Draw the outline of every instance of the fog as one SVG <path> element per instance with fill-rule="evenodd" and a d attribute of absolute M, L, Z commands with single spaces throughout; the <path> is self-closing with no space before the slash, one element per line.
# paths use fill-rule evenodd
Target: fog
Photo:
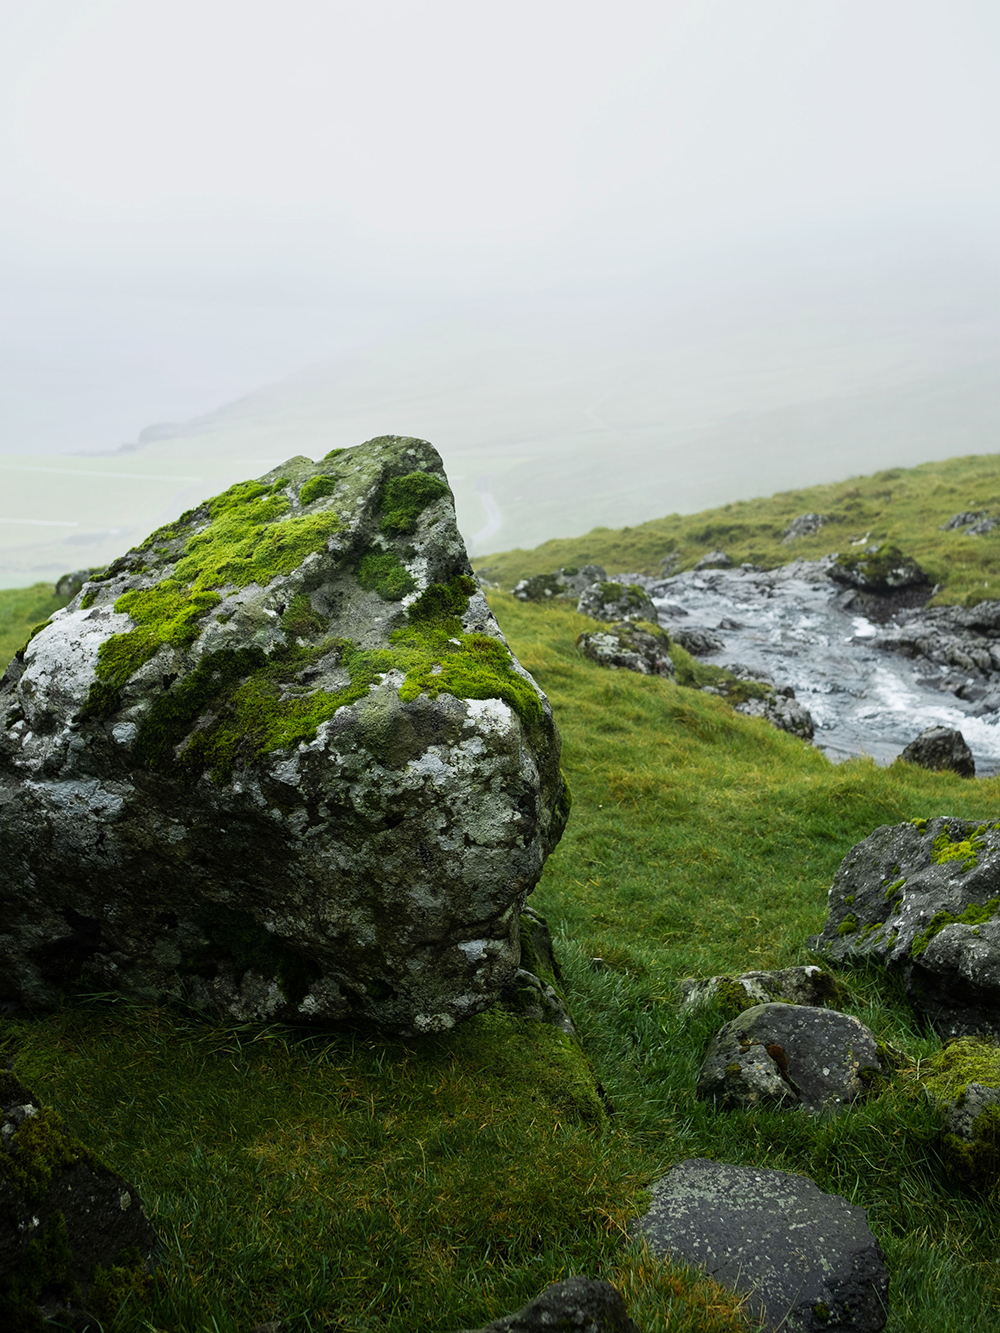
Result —
<path fill-rule="evenodd" d="M 316 454 L 387 431 L 429 437 L 445 455 L 466 537 L 481 552 L 930 458 L 998 450 L 1000 13 L 995 4 L 770 0 L 643 4 L 511 3 L 499 8 L 431 0 L 298 0 L 294 5 L 226 0 L 2 0 L 0 62 L 0 583 L 27 582 L 108 558 L 179 504 L 295 453 Z"/>

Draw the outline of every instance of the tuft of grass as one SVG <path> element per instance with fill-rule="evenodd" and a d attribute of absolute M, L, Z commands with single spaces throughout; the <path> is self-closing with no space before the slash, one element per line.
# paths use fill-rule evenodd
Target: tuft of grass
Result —
<path fill-rule="evenodd" d="M 890 543 L 918 561 L 933 583 L 943 585 L 933 604 L 972 603 L 1000 595 L 1000 528 L 980 536 L 940 529 L 957 511 L 984 510 L 1000 516 L 1000 454 L 961 457 L 906 469 L 895 468 L 837 483 L 778 493 L 770 497 L 739 501 L 691 515 L 674 514 L 618 531 L 600 527 L 578 537 L 550 540 L 531 550 L 520 549 L 484 556 L 473 562 L 479 573 L 508 590 L 521 578 L 547 574 L 561 567 L 597 563 L 609 571 L 660 574 L 664 557 L 676 557 L 675 569 L 688 569 L 712 548 L 722 547 L 735 563 L 747 561 L 770 568 L 800 557 L 812 560 L 834 552 L 848 555 L 870 543 Z M 808 511 L 822 513 L 828 521 L 816 532 L 785 544 L 783 537 L 793 518 Z"/>

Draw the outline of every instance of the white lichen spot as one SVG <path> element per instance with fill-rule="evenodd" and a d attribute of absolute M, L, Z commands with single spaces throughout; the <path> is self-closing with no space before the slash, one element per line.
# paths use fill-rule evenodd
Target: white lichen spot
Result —
<path fill-rule="evenodd" d="M 122 1191 L 119 1197 L 119 1204 L 122 1211 L 127 1210 L 131 1205 L 132 1200 L 130 1194 L 126 1191 Z"/>
<path fill-rule="evenodd" d="M 464 725 L 468 727 L 475 727 L 480 731 L 488 735 L 492 734 L 505 735 L 513 725 L 514 714 L 508 704 L 496 698 L 466 700 L 467 715 Z"/>
<path fill-rule="evenodd" d="M 116 743 L 120 745 L 130 745 L 136 736 L 137 730 L 136 724 L 132 722 L 122 722 L 115 725 L 112 729 L 112 734 Z"/>

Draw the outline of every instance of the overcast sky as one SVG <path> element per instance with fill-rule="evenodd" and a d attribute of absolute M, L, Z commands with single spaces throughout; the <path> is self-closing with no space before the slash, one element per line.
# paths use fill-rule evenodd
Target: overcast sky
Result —
<path fill-rule="evenodd" d="M 7 295 L 0 349 L 0 449 L 17 452 L 115 447 L 155 420 L 183 420 L 347 347 L 464 310 L 485 327 L 492 303 L 707 288 L 750 294 L 783 282 L 790 293 L 842 272 L 857 305 L 883 280 L 926 287 L 922 318 L 940 305 L 943 320 L 984 318 L 997 286 L 999 205 L 1000 7 L 995 0 L 507 0 L 502 6 L 467 0 L 0 0 L 0 273 Z"/>

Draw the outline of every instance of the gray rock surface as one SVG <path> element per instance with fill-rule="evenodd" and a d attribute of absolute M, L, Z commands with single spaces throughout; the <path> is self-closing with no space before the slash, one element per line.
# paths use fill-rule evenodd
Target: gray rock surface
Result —
<path fill-rule="evenodd" d="M 774 1170 L 736 1166 L 694 1158 L 675 1167 L 652 1186 L 653 1201 L 648 1213 L 630 1226 L 631 1233 L 644 1236 L 655 1254 L 701 1267 L 720 1284 L 749 1296 L 748 1307 L 771 1333 L 827 1333 L 833 1329 L 849 1329 L 857 1333 L 872 1333 L 885 1327 L 889 1281 L 881 1248 L 868 1227 L 865 1211 L 837 1195 L 822 1193 L 811 1179 Z"/>
<path fill-rule="evenodd" d="M 645 590 L 639 584 L 627 584 L 614 581 L 598 581 L 583 590 L 578 602 L 578 612 L 597 620 L 617 622 L 628 619 L 637 619 L 656 622 L 656 610 Z"/>
<path fill-rule="evenodd" d="M 970 778 L 975 777 L 975 763 L 972 753 L 960 731 L 940 726 L 926 729 L 904 748 L 900 756 L 903 761 L 936 771 L 945 770 L 953 771 L 960 776 Z"/>
<path fill-rule="evenodd" d="M 629 1316 L 621 1296 L 613 1285 L 605 1281 L 576 1276 L 552 1284 L 519 1311 L 494 1321 L 476 1333 L 641 1333 Z"/>
<path fill-rule="evenodd" d="M 896 617 L 897 623 L 883 627 L 874 643 L 876 647 L 915 659 L 923 659 L 936 666 L 952 667 L 975 679 L 989 678 L 1000 670 L 1000 601 L 991 598 L 972 607 L 931 607 L 899 612 Z"/>
<path fill-rule="evenodd" d="M 523 601 L 545 601 L 553 597 L 578 598 L 585 589 L 595 583 L 607 581 L 607 574 L 602 566 L 591 564 L 580 567 L 563 567 L 551 574 L 539 575 L 520 580 L 512 591 L 514 596 Z"/>
<path fill-rule="evenodd" d="M 772 725 L 808 741 L 813 740 L 815 733 L 815 726 L 811 713 L 795 699 L 776 695 L 766 699 L 750 699 L 733 706 L 736 711 L 748 716 L 762 717 Z"/>
<path fill-rule="evenodd" d="M 757 1005 L 781 1001 L 798 1005 L 819 1006 L 838 999 L 840 988 L 832 974 L 819 966 L 813 964 L 772 971 L 752 971 L 736 975 L 719 975 L 704 979 L 685 978 L 680 983 L 682 1009 L 691 1012 L 717 999 L 734 1011 L 731 1016 Z"/>
<path fill-rule="evenodd" d="M 9 1330 L 31 1327 L 28 1321 L 35 1309 L 46 1318 L 70 1319 L 84 1310 L 97 1267 L 109 1268 L 124 1251 L 138 1251 L 140 1272 L 151 1273 L 159 1252 L 159 1243 L 136 1191 L 120 1176 L 103 1165 L 67 1128 L 55 1111 L 45 1106 L 9 1072 L 0 1071 L 0 1325 Z M 66 1263 L 59 1258 L 61 1231 L 69 1251 Z"/>
<path fill-rule="evenodd" d="M 943 1037 L 971 1034 L 1000 1039 L 1000 827 L 940 816 L 877 829 L 845 856 L 828 893 L 828 917 L 821 934 L 809 941 L 815 950 L 834 960 L 871 959 L 903 973 L 911 1001 Z"/>
<path fill-rule="evenodd" d="M 728 568 L 732 566 L 732 560 L 722 549 L 713 549 L 701 558 L 693 567 L 697 571 L 712 569 Z"/>
<path fill-rule="evenodd" d="M 911 586 L 929 584 L 929 578 L 916 561 L 906 556 L 896 547 L 887 543 L 869 545 L 860 552 L 841 553 L 829 566 L 829 575 L 834 581 L 872 593 L 886 593 Z"/>
<path fill-rule="evenodd" d="M 699 626 L 681 626 L 674 623 L 667 617 L 667 626 L 671 639 L 693 656 L 703 656 L 721 652 L 725 646 L 723 639 L 709 629 Z"/>
<path fill-rule="evenodd" d="M 603 666 L 626 669 L 649 675 L 656 675 L 675 678 L 675 668 L 669 653 L 670 637 L 665 631 L 655 628 L 643 628 L 626 621 L 602 630 L 582 632 L 575 642 L 585 656 Z"/>
<path fill-rule="evenodd" d="M 826 516 L 815 512 L 811 512 L 797 516 L 791 523 L 783 535 L 783 543 L 788 544 L 796 539 L 817 532 L 827 521 Z"/>
<path fill-rule="evenodd" d="M 315 462 L 300 457 L 191 511 L 118 560 L 35 636 L 0 684 L 0 859 L 5 869 L 5 911 L 0 927 L 0 998 L 44 1008 L 78 984 L 149 998 L 171 994 L 235 1020 L 326 1020 L 363 1016 L 402 1033 L 444 1030 L 491 1004 L 519 966 L 518 915 L 565 823 L 568 802 L 559 769 L 559 739 L 546 698 L 513 657 L 470 571 L 440 458 L 425 441 L 390 435 Z"/>
<path fill-rule="evenodd" d="M 799 1103 L 814 1112 L 842 1108 L 866 1094 L 883 1070 L 875 1037 L 857 1018 L 826 1008 L 782 1003 L 764 1003 L 746 1010 L 721 1028 L 707 1051 L 697 1084 L 697 1095 L 726 1109 L 768 1103 L 782 1105 Z"/>
<path fill-rule="evenodd" d="M 939 526 L 940 531 L 971 530 L 978 526 L 987 516 L 987 511 L 983 510 L 962 511 L 954 515 L 945 523 Z"/>

